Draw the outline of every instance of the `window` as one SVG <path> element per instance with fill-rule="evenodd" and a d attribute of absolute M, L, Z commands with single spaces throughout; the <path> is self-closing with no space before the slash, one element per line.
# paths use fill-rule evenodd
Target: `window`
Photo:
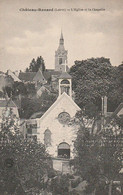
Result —
<path fill-rule="evenodd" d="M 62 124 L 68 124 L 70 120 L 70 114 L 66 112 L 61 112 L 58 116 L 58 121 Z"/>
<path fill-rule="evenodd" d="M 70 82 L 69 81 L 64 79 L 64 80 L 61 81 L 61 84 L 70 84 Z"/>
<path fill-rule="evenodd" d="M 62 64 L 62 58 L 59 58 L 59 64 Z"/>
<path fill-rule="evenodd" d="M 58 157 L 61 158 L 70 158 L 70 148 L 69 144 L 65 143 L 67 142 L 63 142 L 59 144 L 58 149 Z"/>
<path fill-rule="evenodd" d="M 69 95 L 70 87 L 68 86 L 61 86 L 61 94 L 65 92 L 65 93 Z"/>
<path fill-rule="evenodd" d="M 48 129 L 46 129 L 44 133 L 44 143 L 46 147 L 50 146 L 51 144 L 51 131 Z"/>
<path fill-rule="evenodd" d="M 37 135 L 33 135 L 29 134 L 31 135 L 27 134 L 26 135 L 26 139 L 29 139 L 27 140 L 37 142 Z"/>

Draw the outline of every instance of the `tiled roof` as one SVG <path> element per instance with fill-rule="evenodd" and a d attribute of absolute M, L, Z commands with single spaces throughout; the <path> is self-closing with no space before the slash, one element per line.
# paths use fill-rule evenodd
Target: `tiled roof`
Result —
<path fill-rule="evenodd" d="M 7 75 L 11 76 L 14 81 L 21 82 L 21 80 L 10 70 L 8 70 L 7 73 Z"/>
<path fill-rule="evenodd" d="M 6 101 L 8 100 L 0 100 L 0 107 L 17 107 L 15 103 L 11 100 Z"/>
<path fill-rule="evenodd" d="M 42 88 L 43 89 L 45 89 L 49 91 L 50 93 L 50 89 L 49 85 L 41 85 L 43 86 L 38 86 L 37 89 L 37 91 Z"/>
<path fill-rule="evenodd" d="M 54 69 L 48 69 L 46 70 L 45 70 L 43 74 L 46 80 L 49 80 L 50 79 L 52 75 L 58 75 L 58 77 L 61 73 L 61 72 L 53 70 Z"/>
<path fill-rule="evenodd" d="M 59 78 L 62 79 L 62 78 L 65 79 L 71 79 L 72 78 L 71 75 L 70 75 L 66 72 L 62 72 L 62 73 Z"/>
<path fill-rule="evenodd" d="M 19 79 L 23 81 L 31 81 L 29 82 L 33 81 L 33 79 L 36 74 L 36 72 L 25 72 L 27 73 L 23 72 L 20 72 L 19 75 Z"/>
<path fill-rule="evenodd" d="M 43 75 L 41 70 L 39 68 L 39 70 L 36 74 L 33 79 L 35 81 L 39 81 L 43 84 L 45 84 L 47 82 Z"/>

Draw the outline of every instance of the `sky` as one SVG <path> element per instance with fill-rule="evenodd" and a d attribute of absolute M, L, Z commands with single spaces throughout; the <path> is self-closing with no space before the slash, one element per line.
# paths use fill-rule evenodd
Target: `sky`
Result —
<path fill-rule="evenodd" d="M 18 70 L 24 71 L 29 65 L 33 58 L 37 58 L 38 56 L 42 56 L 45 62 L 46 68 L 50 69 L 54 68 L 55 58 L 55 51 L 58 47 L 61 30 L 62 29 L 64 40 L 65 49 L 68 50 L 68 64 L 70 68 L 73 65 L 75 60 L 84 60 L 93 57 L 103 57 L 110 58 L 111 63 L 114 67 L 120 65 L 123 60 L 123 12 L 123 5 L 122 0 L 59 0 L 0 0 L 0 26 L 2 27 L 0 31 L 0 70 L 5 71 L 9 69 L 13 71 Z M 38 11 L 39 7 L 41 9 L 51 9 L 54 11 Z M 25 11 L 25 9 L 34 9 L 37 11 Z"/>

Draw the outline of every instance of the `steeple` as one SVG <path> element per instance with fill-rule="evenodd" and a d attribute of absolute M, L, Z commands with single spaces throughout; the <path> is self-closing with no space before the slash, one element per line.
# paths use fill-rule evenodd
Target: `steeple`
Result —
<path fill-rule="evenodd" d="M 66 49 L 65 51 L 64 44 L 64 40 L 62 30 L 61 31 L 61 36 L 60 37 L 58 49 L 55 51 L 55 70 L 57 71 L 61 71 L 61 72 L 65 71 L 66 66 L 65 68 L 65 61 L 67 64 L 67 55 L 68 53 Z"/>
<path fill-rule="evenodd" d="M 62 31 L 61 31 L 60 44 L 60 45 L 64 45 L 64 40 Z"/>

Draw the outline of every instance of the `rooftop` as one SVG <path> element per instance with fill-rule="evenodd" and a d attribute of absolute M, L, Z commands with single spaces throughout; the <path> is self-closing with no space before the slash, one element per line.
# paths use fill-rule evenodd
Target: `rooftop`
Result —
<path fill-rule="evenodd" d="M 23 81 L 33 81 L 33 79 L 37 72 L 20 72 L 19 75 L 19 79 Z"/>
<path fill-rule="evenodd" d="M 62 79 L 62 78 L 67 79 L 71 79 L 72 78 L 71 75 L 70 75 L 66 72 L 62 72 L 62 73 L 59 78 Z"/>
<path fill-rule="evenodd" d="M 10 99 L 8 100 L 4 99 L 0 99 L 0 107 L 17 107 L 15 103 L 11 100 Z"/>

